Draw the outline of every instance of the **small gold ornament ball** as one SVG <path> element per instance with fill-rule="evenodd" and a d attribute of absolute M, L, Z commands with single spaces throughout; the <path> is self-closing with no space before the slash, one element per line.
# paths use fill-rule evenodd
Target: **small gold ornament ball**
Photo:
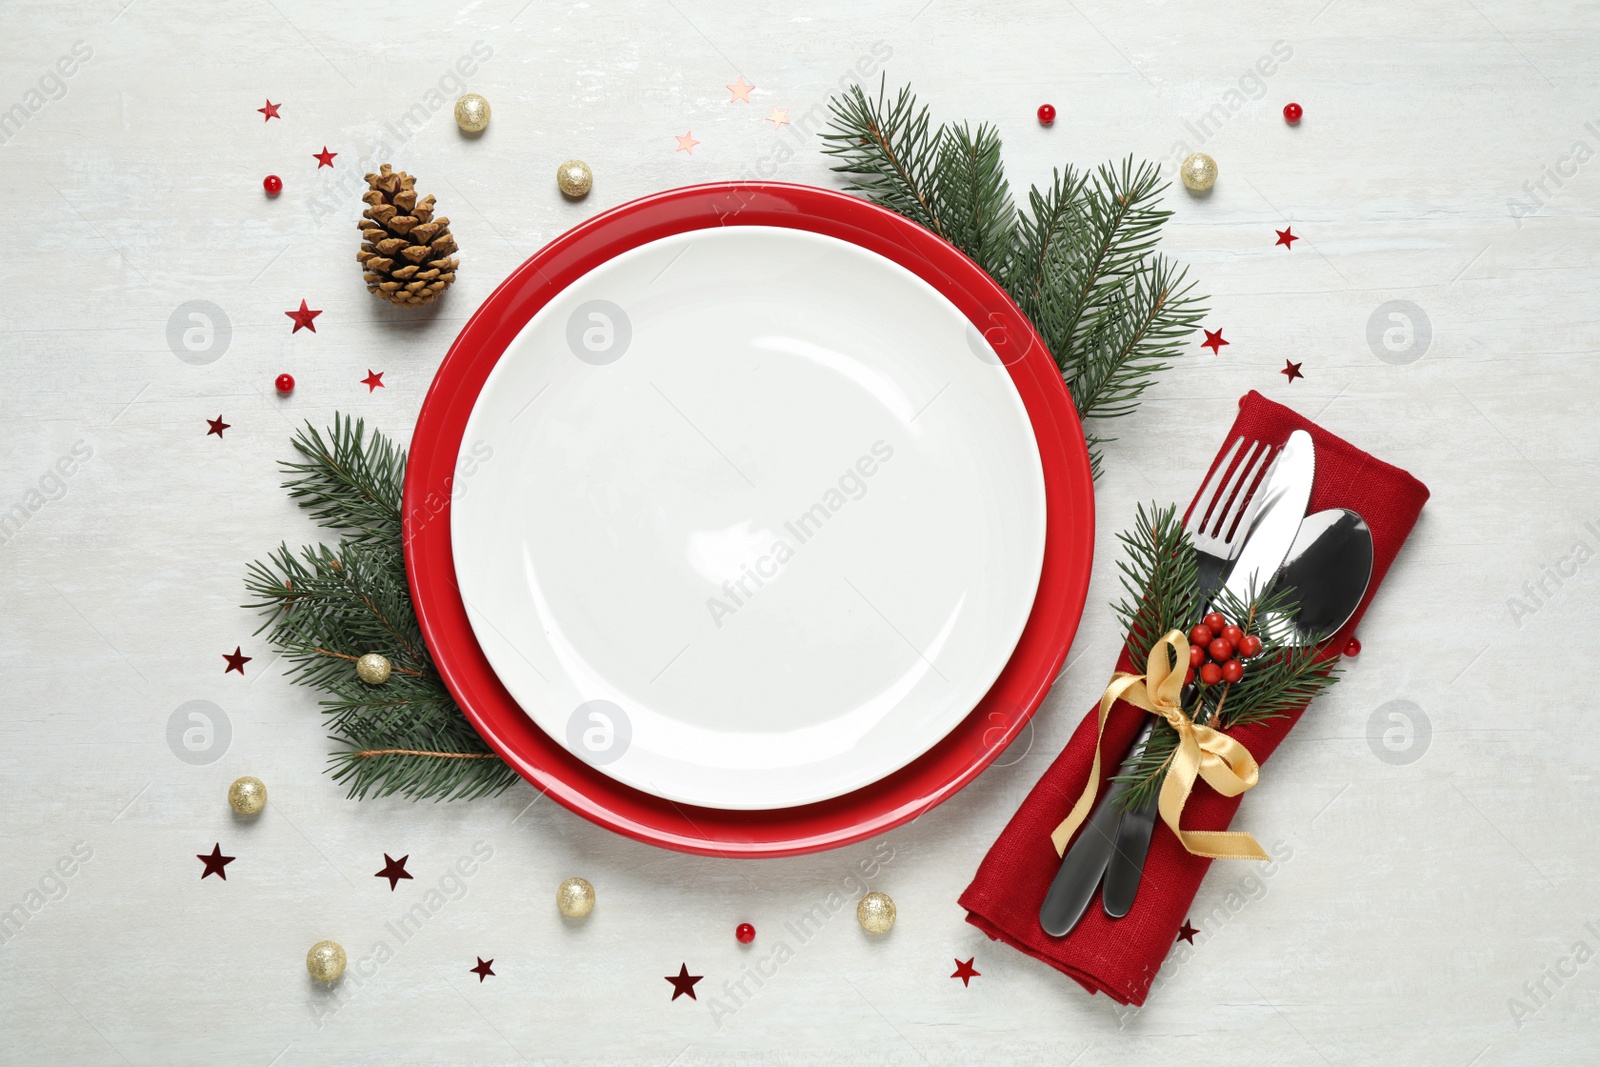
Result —
<path fill-rule="evenodd" d="M 1194 153 L 1186 158 L 1180 166 L 1180 175 L 1183 185 L 1190 190 L 1200 192 L 1206 191 L 1212 188 L 1216 181 L 1218 173 L 1217 164 L 1213 158 L 1203 153 Z"/>
<path fill-rule="evenodd" d="M 255 815 L 263 810 L 267 801 L 267 789 L 262 781 L 252 776 L 243 776 L 232 782 L 228 792 L 228 802 L 233 810 L 242 815 Z"/>
<path fill-rule="evenodd" d="M 572 159 L 560 164 L 557 174 L 558 186 L 563 194 L 572 198 L 582 198 L 591 191 L 593 179 L 592 171 L 586 163 L 577 159 Z"/>
<path fill-rule="evenodd" d="M 386 682 L 390 676 L 392 669 L 390 661 L 382 655 L 377 653 L 367 653 L 359 658 L 356 665 L 356 669 L 359 679 L 371 685 L 380 685 Z"/>
<path fill-rule="evenodd" d="M 454 109 L 455 120 L 463 131 L 470 133 L 479 133 L 488 126 L 491 116 L 491 109 L 487 100 L 481 95 L 474 93 L 468 93 L 457 100 Z"/>
<path fill-rule="evenodd" d="M 571 877 L 562 882 L 558 889 L 557 899 L 558 907 L 563 915 L 573 918 L 582 918 L 591 912 L 595 903 L 595 893 L 592 884 L 582 877 Z"/>
<path fill-rule="evenodd" d="M 347 961 L 344 949 L 338 943 L 328 940 L 322 940 L 313 945 L 307 953 L 306 966 L 311 976 L 319 981 L 332 982 L 338 980 L 345 971 Z"/>
<path fill-rule="evenodd" d="M 895 923 L 896 909 L 893 900 L 885 893 L 874 891 L 865 895 L 858 904 L 856 913 L 859 924 L 869 933 L 878 934 L 887 933 Z"/>

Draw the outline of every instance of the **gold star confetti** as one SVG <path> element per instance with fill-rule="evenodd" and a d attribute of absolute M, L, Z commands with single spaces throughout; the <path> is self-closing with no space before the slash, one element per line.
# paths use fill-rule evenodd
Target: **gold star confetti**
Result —
<path fill-rule="evenodd" d="M 732 94 L 730 102 L 750 102 L 749 94 L 756 86 L 747 83 L 742 73 L 736 83 L 725 86 Z"/>
<path fill-rule="evenodd" d="M 789 124 L 788 113 L 788 109 L 783 109 L 774 107 L 772 114 L 765 119 L 773 123 L 775 131 L 783 125 Z"/>
<path fill-rule="evenodd" d="M 692 131 L 688 131 L 683 135 L 676 137 L 677 145 L 676 151 L 682 151 L 692 155 L 693 149 L 695 146 L 702 143 L 692 137 Z"/>

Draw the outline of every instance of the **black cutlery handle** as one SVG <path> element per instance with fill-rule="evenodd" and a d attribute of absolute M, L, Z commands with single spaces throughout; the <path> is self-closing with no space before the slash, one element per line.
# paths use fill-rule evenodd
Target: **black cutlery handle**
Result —
<path fill-rule="evenodd" d="M 1117 828 L 1113 852 L 1105 875 L 1102 902 L 1105 913 L 1112 918 L 1122 918 L 1130 911 L 1138 891 L 1158 812 L 1159 791 L 1153 791 L 1141 805 L 1124 810 Z"/>
<path fill-rule="evenodd" d="M 1104 879 L 1102 905 L 1107 915 L 1113 918 L 1122 918 L 1130 911 L 1139 887 L 1159 808 L 1160 789 L 1155 789 L 1140 805 L 1124 810 L 1115 831 L 1113 850 Z M 1179 702 L 1186 707 L 1193 703 L 1198 689 L 1192 683 L 1182 689 Z M 1143 733 L 1129 761 L 1142 751 L 1154 726 L 1153 720 Z"/>
<path fill-rule="evenodd" d="M 1105 795 L 1067 852 L 1038 913 L 1041 927 L 1050 936 L 1059 937 L 1069 933 L 1087 910 L 1108 864 L 1114 844 L 1116 827 L 1121 811 L 1115 800 L 1126 787 L 1115 782 Z"/>
<path fill-rule="evenodd" d="M 1071 930 L 1086 912 L 1110 860 L 1122 811 L 1119 799 L 1128 787 L 1126 783 L 1114 781 L 1100 797 L 1090 817 L 1065 855 L 1041 907 L 1040 926 L 1050 936 L 1063 936 Z M 1130 754 L 1139 751 L 1153 727 L 1152 721 L 1144 726 L 1128 750 Z M 1125 763 L 1119 767 L 1118 775 L 1128 769 Z"/>

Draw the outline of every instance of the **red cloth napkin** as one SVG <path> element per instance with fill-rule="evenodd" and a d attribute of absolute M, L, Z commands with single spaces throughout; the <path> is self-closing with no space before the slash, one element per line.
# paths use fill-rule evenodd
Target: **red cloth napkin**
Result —
<path fill-rule="evenodd" d="M 1122 1004 L 1142 1004 L 1175 939 L 1211 861 L 1189 854 L 1163 824 L 1157 823 L 1137 899 L 1128 915 L 1118 921 L 1106 917 L 1097 897 L 1077 926 L 1063 938 L 1048 937 L 1038 925 L 1038 910 L 1061 863 L 1049 839 L 1052 830 L 1069 812 L 1085 786 L 1093 756 L 1097 706 L 1089 712 L 1062 753 L 1047 770 L 984 859 L 960 901 L 973 925 L 1074 978 L 1091 992 L 1103 992 Z M 1238 416 L 1212 466 L 1220 462 L 1232 441 L 1242 436 L 1281 446 L 1295 429 L 1307 429 L 1315 443 L 1316 471 L 1309 512 L 1338 506 L 1353 509 L 1366 518 L 1374 538 L 1374 571 L 1366 596 L 1345 629 L 1327 644 L 1329 657 L 1344 647 L 1418 518 L 1430 491 L 1409 473 L 1377 459 L 1253 391 L 1242 399 Z M 1184 828 L 1226 830 L 1242 798 L 1224 798 L 1198 780 L 1183 814 Z M 1120 701 L 1112 710 L 1105 731 L 1102 775 L 1109 779 L 1147 714 Z M 1286 717 L 1241 727 L 1231 732 L 1263 766 L 1303 713 L 1303 707 Z M 1116 669 L 1135 670 L 1124 651 Z"/>

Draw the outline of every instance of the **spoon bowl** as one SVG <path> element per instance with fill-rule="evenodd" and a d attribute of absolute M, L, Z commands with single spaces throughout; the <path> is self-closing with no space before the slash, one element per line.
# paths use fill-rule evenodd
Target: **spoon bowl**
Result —
<path fill-rule="evenodd" d="M 1337 507 L 1306 516 L 1275 581 L 1273 593 L 1288 593 L 1298 606 L 1292 616 L 1286 613 L 1271 621 L 1284 629 L 1284 639 L 1300 645 L 1320 644 L 1342 629 L 1362 602 L 1372 577 L 1374 553 L 1371 529 L 1359 513 Z"/>

